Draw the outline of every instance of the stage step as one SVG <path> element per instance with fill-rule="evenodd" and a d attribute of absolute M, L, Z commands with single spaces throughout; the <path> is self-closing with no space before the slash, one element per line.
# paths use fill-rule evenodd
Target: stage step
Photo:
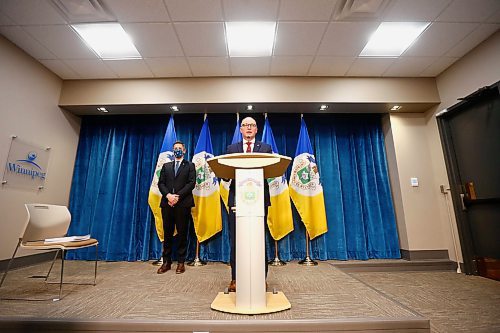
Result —
<path fill-rule="evenodd" d="M 0 319 L 0 331 L 4 333 L 25 332 L 90 332 L 94 333 L 121 332 L 208 332 L 212 333 L 221 332 L 310 332 L 375 333 L 430 333 L 430 323 L 428 319 L 411 317 L 412 318 L 394 318 L 380 319 L 371 318 L 308 320 L 184 320 L 162 321 L 118 320 L 99 321 L 83 320 L 57 320 L 43 319 L 39 320 L 29 319 L 24 320 L 14 319 Z"/>
<path fill-rule="evenodd" d="M 410 260 L 379 260 L 371 259 L 373 260 L 361 261 L 328 261 L 331 265 L 340 269 L 346 272 L 379 272 L 402 271 L 445 271 L 456 270 L 457 267 L 455 262 L 445 259 Z"/>

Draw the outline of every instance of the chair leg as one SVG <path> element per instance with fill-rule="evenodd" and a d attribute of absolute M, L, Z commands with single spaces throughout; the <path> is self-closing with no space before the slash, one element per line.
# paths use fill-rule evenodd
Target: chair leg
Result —
<path fill-rule="evenodd" d="M 21 239 L 19 239 L 18 243 L 14 252 L 10 260 L 4 273 L 1 281 L 0 282 L 0 287 L 2 286 L 5 279 L 10 268 L 12 262 L 18 250 L 21 243 Z"/>
<path fill-rule="evenodd" d="M 55 262 L 55 261 L 60 250 L 58 249 L 56 252 L 51 265 L 47 274 L 45 278 L 45 281 L 49 280 L 48 279 Z"/>
<path fill-rule="evenodd" d="M 97 269 L 98 253 L 98 245 L 95 246 L 96 252 L 95 267 L 94 278 L 94 282 L 93 284 L 95 287 L 96 283 Z"/>
<path fill-rule="evenodd" d="M 61 263 L 61 271 L 60 280 L 59 295 L 59 299 L 56 300 L 58 300 L 62 299 L 62 289 L 63 281 L 64 269 L 64 265 L 65 251 L 63 248 L 62 252 Z"/>

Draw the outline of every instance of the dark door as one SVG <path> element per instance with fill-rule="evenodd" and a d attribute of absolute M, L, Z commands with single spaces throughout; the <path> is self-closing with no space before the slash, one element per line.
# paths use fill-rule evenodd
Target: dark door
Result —
<path fill-rule="evenodd" d="M 499 82 L 495 84 L 481 89 L 467 97 L 444 113 L 438 116 L 438 123 L 444 150 L 451 191 L 453 198 L 466 274 L 478 274 L 483 276 L 500 280 L 500 107 Z"/>

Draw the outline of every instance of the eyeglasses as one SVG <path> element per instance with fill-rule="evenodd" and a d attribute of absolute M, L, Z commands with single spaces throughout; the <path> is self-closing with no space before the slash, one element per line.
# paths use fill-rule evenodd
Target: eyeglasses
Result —
<path fill-rule="evenodd" d="M 244 123 L 246 124 L 241 124 L 241 127 L 244 127 L 255 128 L 257 125 L 253 123 Z"/>

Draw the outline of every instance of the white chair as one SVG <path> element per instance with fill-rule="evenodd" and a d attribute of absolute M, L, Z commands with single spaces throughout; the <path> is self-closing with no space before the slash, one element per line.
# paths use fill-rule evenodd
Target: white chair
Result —
<path fill-rule="evenodd" d="M 61 242 L 51 243 L 45 242 L 46 239 L 63 237 L 66 236 L 71 220 L 71 215 L 67 207 L 63 206 L 42 204 L 25 204 L 26 209 L 28 214 L 26 223 L 15 250 L 7 266 L 0 283 L 1 288 L 9 270 L 12 262 L 19 248 L 31 250 L 56 250 L 51 266 L 45 278 L 46 283 L 59 252 L 62 251 L 61 256 L 61 269 L 59 285 L 59 297 L 52 299 L 54 301 L 62 299 L 62 290 L 64 270 L 65 251 L 95 246 L 96 250 L 96 254 L 94 274 L 94 280 L 91 284 L 95 286 L 96 282 L 98 251 L 98 240 L 90 238 L 86 240 L 66 242 Z M 44 300 L 42 299 L 22 299 L 25 300 Z M 1 298 L 4 299 L 14 299 L 12 298 Z"/>

